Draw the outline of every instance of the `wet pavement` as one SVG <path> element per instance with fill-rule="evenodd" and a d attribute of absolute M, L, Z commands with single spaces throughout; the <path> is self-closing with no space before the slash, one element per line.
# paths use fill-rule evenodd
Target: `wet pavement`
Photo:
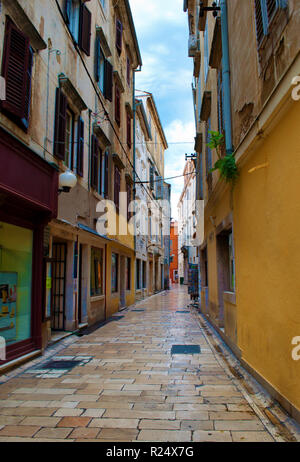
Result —
<path fill-rule="evenodd" d="M 219 442 L 243 442 L 300 441 L 299 427 L 272 400 L 254 381 L 248 383 L 245 371 L 239 372 L 238 362 L 195 309 L 189 306 L 190 301 L 185 287 L 179 287 L 170 291 L 155 295 L 116 315 L 114 322 L 109 322 L 88 334 L 80 337 L 72 336 L 46 351 L 46 355 L 29 363 L 8 375 L 0 377 L 0 441 L 83 441 L 112 442 L 127 441 L 200 442 L 204 441 Z"/>

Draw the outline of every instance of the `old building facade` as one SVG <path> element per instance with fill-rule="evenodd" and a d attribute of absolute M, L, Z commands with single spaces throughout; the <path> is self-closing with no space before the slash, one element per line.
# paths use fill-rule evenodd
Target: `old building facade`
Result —
<path fill-rule="evenodd" d="M 201 311 L 215 327 L 247 368 L 294 417 L 300 420 L 299 381 L 299 364 L 292 358 L 293 338 L 299 334 L 299 285 L 297 279 L 299 272 L 299 254 L 296 250 L 298 237 L 297 228 L 300 218 L 299 209 L 295 200 L 299 183 L 299 124 L 300 120 L 299 101 L 296 85 L 300 82 L 299 2 L 293 0 L 275 1 L 216 1 L 215 15 L 205 9 L 213 6 L 211 1 L 204 1 L 201 8 L 198 1 L 189 0 L 183 3 L 189 19 L 189 54 L 194 60 L 194 97 L 197 128 L 195 146 L 198 155 L 197 184 L 197 198 L 205 200 L 204 241 L 199 249 L 201 273 Z M 216 150 L 206 146 L 211 138 L 210 130 L 223 134 L 225 143 L 220 148 L 221 157 L 234 155 L 239 174 L 235 184 L 227 183 L 211 170 L 218 158 Z"/>

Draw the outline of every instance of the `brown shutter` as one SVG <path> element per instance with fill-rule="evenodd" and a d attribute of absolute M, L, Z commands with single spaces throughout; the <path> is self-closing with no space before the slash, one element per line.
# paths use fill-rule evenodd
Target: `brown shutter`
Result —
<path fill-rule="evenodd" d="M 259 0 L 255 0 L 255 6 L 256 26 L 256 33 L 258 46 L 260 45 L 263 39 L 264 35 L 263 17 L 262 12 L 261 5 L 261 1 Z"/>
<path fill-rule="evenodd" d="M 104 94 L 105 98 L 111 102 L 112 102 L 113 82 L 113 67 L 108 60 L 105 60 L 105 65 L 104 90 Z"/>
<path fill-rule="evenodd" d="M 25 98 L 24 117 L 23 121 L 25 127 L 28 128 L 29 122 L 30 109 L 31 97 L 31 83 L 32 75 L 33 55 L 33 51 L 30 46 L 29 48 L 29 52 L 27 70 L 26 74 L 25 93 Z"/>
<path fill-rule="evenodd" d="M 108 177 L 109 179 L 108 173 L 109 175 L 108 168 L 108 154 L 109 153 L 105 152 L 104 169 L 104 176 L 105 174 L 104 181 L 104 197 L 107 198 L 108 196 Z"/>
<path fill-rule="evenodd" d="M 6 100 L 2 102 L 2 108 L 6 110 L 21 121 L 28 120 L 29 113 L 30 97 L 31 72 L 32 60 L 32 55 L 30 51 L 29 39 L 21 32 L 17 28 L 9 18 L 7 18 L 6 25 L 4 49 L 2 68 L 2 75 L 5 79 L 6 83 Z"/>
<path fill-rule="evenodd" d="M 117 166 L 115 166 L 114 175 L 114 201 L 116 208 L 117 211 L 119 211 L 119 203 L 120 185 L 120 180 L 121 180 L 120 176 L 120 172 Z"/>
<path fill-rule="evenodd" d="M 80 9 L 80 14 L 79 35 L 79 45 L 81 49 L 85 52 L 87 56 L 90 56 L 91 33 L 91 13 L 86 6 L 82 3 Z"/>
<path fill-rule="evenodd" d="M 91 185 L 94 189 L 98 190 L 98 172 L 99 174 L 98 167 L 99 145 L 98 142 L 97 137 L 94 135 L 92 135 L 92 145 L 91 166 Z"/>
<path fill-rule="evenodd" d="M 120 99 L 120 91 L 118 86 L 116 84 L 115 86 L 115 119 L 118 125 L 120 126 L 121 122 L 121 116 Z"/>
<path fill-rule="evenodd" d="M 132 215 L 132 212 L 129 212 L 129 206 L 131 202 L 131 191 L 132 193 L 131 185 L 128 181 L 126 185 L 127 193 L 127 221 L 129 221 Z"/>
<path fill-rule="evenodd" d="M 129 88 L 130 86 L 131 81 L 130 83 L 131 72 L 131 64 L 130 59 L 131 58 L 127 57 L 127 81 Z"/>
<path fill-rule="evenodd" d="M 54 156 L 60 159 L 65 160 L 65 151 L 66 129 L 66 118 L 67 104 L 67 100 L 65 96 L 62 92 L 60 88 L 56 88 L 56 100 L 55 123 L 54 146 Z"/>
<path fill-rule="evenodd" d="M 277 4 L 276 0 L 267 0 L 267 11 L 269 24 L 272 19 L 276 10 L 277 10 Z"/>
<path fill-rule="evenodd" d="M 77 174 L 82 177 L 83 177 L 84 173 L 84 123 L 81 117 L 78 119 L 78 123 L 77 144 Z"/>
<path fill-rule="evenodd" d="M 127 113 L 127 144 L 130 149 L 131 147 L 131 118 L 129 113 Z"/>
<path fill-rule="evenodd" d="M 122 51 L 122 39 L 123 27 L 122 22 L 118 19 L 116 19 L 116 47 L 120 56 L 121 53 Z"/>

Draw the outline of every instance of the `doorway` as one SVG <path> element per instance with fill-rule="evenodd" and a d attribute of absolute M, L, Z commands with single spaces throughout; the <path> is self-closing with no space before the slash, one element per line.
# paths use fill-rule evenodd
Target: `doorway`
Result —
<path fill-rule="evenodd" d="M 126 273 L 126 261 L 124 256 L 121 256 L 120 261 L 120 275 L 122 275 L 120 278 L 120 308 L 122 309 L 126 307 L 126 278 L 124 277 Z"/>
<path fill-rule="evenodd" d="M 52 280 L 52 290 L 51 313 L 51 329 L 57 331 L 65 331 L 65 299 L 66 277 L 66 267 L 67 245 L 66 243 L 58 243 L 53 243 L 52 250 L 52 269 L 53 273 Z"/>

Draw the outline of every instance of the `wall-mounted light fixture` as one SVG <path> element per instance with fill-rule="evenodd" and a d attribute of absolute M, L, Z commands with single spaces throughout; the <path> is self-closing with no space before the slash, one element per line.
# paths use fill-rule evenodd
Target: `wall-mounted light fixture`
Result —
<path fill-rule="evenodd" d="M 59 177 L 59 194 L 63 192 L 68 193 L 69 193 L 71 189 L 75 187 L 77 183 L 77 178 L 75 174 L 70 171 L 66 171 L 66 172 L 60 174 Z"/>

